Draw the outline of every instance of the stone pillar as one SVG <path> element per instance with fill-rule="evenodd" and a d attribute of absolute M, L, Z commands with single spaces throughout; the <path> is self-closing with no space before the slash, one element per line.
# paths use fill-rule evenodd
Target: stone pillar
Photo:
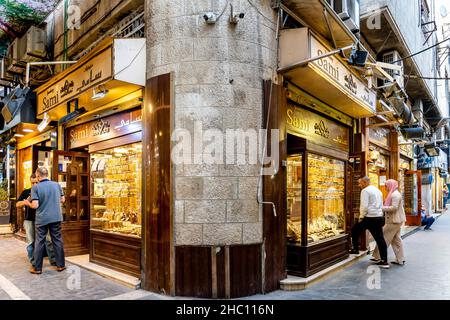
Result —
<path fill-rule="evenodd" d="M 174 243 L 176 247 L 185 246 L 218 248 L 239 245 L 262 244 L 262 209 L 257 200 L 257 190 L 259 171 L 259 164 L 227 164 L 225 155 L 226 129 L 259 130 L 262 126 L 263 80 L 272 79 L 276 76 L 277 58 L 276 24 L 277 14 L 272 8 L 270 0 L 249 1 L 243 0 L 225 0 L 146 0 L 147 78 L 171 72 L 173 76 L 174 96 L 174 129 L 185 129 L 194 137 L 194 127 L 217 130 L 223 134 L 223 163 L 197 163 L 176 165 L 174 172 L 173 204 L 174 226 Z M 246 15 L 235 24 L 230 23 L 230 3 L 236 12 L 242 12 Z M 213 12 L 219 15 L 223 13 L 215 24 L 208 24 L 202 16 L 207 12 Z M 209 143 L 205 141 L 203 148 L 196 148 L 192 161 L 200 159 Z M 253 154 L 246 148 L 246 159 Z"/>

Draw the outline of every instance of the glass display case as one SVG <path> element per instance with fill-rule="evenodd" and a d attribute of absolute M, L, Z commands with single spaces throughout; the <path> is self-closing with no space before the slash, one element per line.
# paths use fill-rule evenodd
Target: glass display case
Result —
<path fill-rule="evenodd" d="M 307 220 L 308 224 L 307 228 L 308 232 L 308 244 L 333 237 L 345 233 L 345 163 L 342 161 L 309 153 L 308 158 L 308 215 Z"/>
<path fill-rule="evenodd" d="M 302 225 L 301 221 L 302 215 L 302 181 L 303 183 L 302 174 L 302 154 L 301 155 L 288 157 L 287 164 L 287 224 L 287 236 L 289 242 L 300 243 L 301 241 L 301 229 Z"/>
<path fill-rule="evenodd" d="M 91 154 L 91 229 L 133 236 L 141 237 L 141 227 L 142 223 L 141 219 L 142 153 L 142 143 L 136 143 L 130 145 L 109 149 Z"/>

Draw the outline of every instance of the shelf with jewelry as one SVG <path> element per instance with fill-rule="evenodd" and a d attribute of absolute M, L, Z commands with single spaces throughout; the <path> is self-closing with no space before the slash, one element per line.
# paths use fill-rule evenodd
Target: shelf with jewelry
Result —
<path fill-rule="evenodd" d="M 345 233 L 345 162 L 330 158 L 325 156 L 321 156 L 310 153 L 308 157 L 308 244 L 334 237 Z"/>
<path fill-rule="evenodd" d="M 91 171 L 92 192 L 91 197 L 91 230 L 97 230 L 124 235 L 137 237 L 141 237 L 141 232 L 142 220 L 141 215 L 142 155 L 142 143 L 136 143 L 130 145 L 114 148 L 91 154 L 91 162 L 92 166 Z"/>

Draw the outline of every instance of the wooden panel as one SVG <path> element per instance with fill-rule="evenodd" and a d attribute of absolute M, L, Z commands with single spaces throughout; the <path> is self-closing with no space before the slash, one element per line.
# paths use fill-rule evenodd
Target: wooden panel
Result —
<path fill-rule="evenodd" d="M 125 236 L 117 234 L 110 234 L 99 231 L 95 231 L 91 230 L 90 257 L 90 261 L 137 277 L 140 277 L 141 265 L 141 239 L 134 237 Z"/>
<path fill-rule="evenodd" d="M 185 296 L 211 298 L 212 296 L 212 288 L 211 247 L 203 247 L 179 246 L 175 248 L 175 265 L 176 263 L 175 292 L 177 296 Z"/>
<path fill-rule="evenodd" d="M 226 275 L 225 264 L 225 248 L 221 247 L 219 251 L 217 252 L 216 248 L 212 249 L 216 252 L 216 268 L 217 290 L 217 298 L 222 298 L 222 299 L 227 297 L 226 287 L 226 278 L 225 273 Z"/>
<path fill-rule="evenodd" d="M 64 244 L 65 256 L 72 256 L 84 254 L 89 254 L 89 232 L 88 228 L 89 224 L 86 220 L 86 222 L 82 222 L 62 223 L 62 233 Z"/>
<path fill-rule="evenodd" d="M 230 246 L 230 297 L 233 298 L 248 296 L 260 293 L 262 292 L 261 247 L 260 243 L 255 245 L 250 245 Z"/>
<path fill-rule="evenodd" d="M 271 205 L 263 205 L 263 233 L 266 257 L 265 258 L 265 278 L 263 292 L 269 292 L 279 289 L 279 282 L 286 277 L 286 234 L 287 230 L 286 211 L 286 168 L 282 166 L 282 161 L 286 159 L 286 107 L 287 103 L 286 98 L 286 92 L 284 88 L 278 85 L 274 85 L 269 81 L 264 81 L 264 88 L 263 119 L 263 127 L 266 128 L 267 119 L 268 121 L 267 129 L 280 129 L 279 152 L 279 172 L 275 177 L 267 176 L 263 176 L 263 193 L 264 201 L 272 202 L 276 205 L 277 216 L 274 216 L 273 210 Z M 271 154 L 271 144 L 268 143 L 267 150 L 267 154 Z"/>
<path fill-rule="evenodd" d="M 292 244 L 288 244 L 287 249 L 287 263 L 288 273 L 297 276 L 304 277 L 308 277 L 335 264 L 340 261 L 344 260 L 348 257 L 347 244 L 347 237 L 343 236 L 321 243 L 309 246 L 303 246 Z"/>
<path fill-rule="evenodd" d="M 147 80 L 146 93 L 143 114 L 143 206 L 144 210 L 143 221 L 143 233 L 144 239 L 143 250 L 144 268 L 142 285 L 144 289 L 156 292 L 164 292 L 168 294 L 174 294 L 173 277 L 173 229 L 172 206 L 171 208 L 173 190 L 171 160 L 171 142 L 170 138 L 172 125 L 171 118 L 173 96 L 171 74 L 166 74 Z"/>

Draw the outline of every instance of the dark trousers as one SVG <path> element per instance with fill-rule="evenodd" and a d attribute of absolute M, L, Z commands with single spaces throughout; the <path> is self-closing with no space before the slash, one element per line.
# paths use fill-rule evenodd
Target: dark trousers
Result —
<path fill-rule="evenodd" d="M 431 225 L 435 222 L 435 218 L 433 217 L 427 217 L 423 219 L 422 218 L 421 225 L 424 226 L 426 227 L 423 229 L 430 229 Z"/>
<path fill-rule="evenodd" d="M 361 235 L 365 230 L 369 230 L 369 231 L 375 240 L 377 245 L 379 249 L 380 255 L 381 260 L 387 261 L 387 246 L 384 238 L 383 231 L 383 227 L 385 223 L 385 217 L 376 217 L 372 218 L 366 217 L 359 222 L 354 225 L 352 229 L 352 237 L 353 249 L 359 250 L 359 239 Z"/>
<path fill-rule="evenodd" d="M 63 244 L 61 230 L 61 222 L 57 222 L 42 226 L 36 226 L 35 243 L 34 257 L 35 267 L 36 270 L 41 271 L 43 262 L 43 256 L 45 248 L 45 240 L 47 234 L 49 231 L 52 242 L 54 248 L 54 252 L 56 261 L 56 265 L 59 267 L 65 267 L 65 260 Z"/>

